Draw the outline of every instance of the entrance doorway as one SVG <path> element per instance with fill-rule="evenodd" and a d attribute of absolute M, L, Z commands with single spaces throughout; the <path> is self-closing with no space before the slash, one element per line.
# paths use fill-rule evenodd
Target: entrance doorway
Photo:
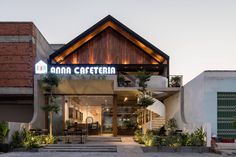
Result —
<path fill-rule="evenodd" d="M 65 96 L 66 104 L 65 102 L 64 109 L 64 128 L 66 129 L 74 127 L 76 124 L 76 126 L 87 130 L 88 135 L 97 135 L 108 134 L 112 134 L 113 128 L 113 96 L 109 96 L 89 95 L 84 95 L 82 96 Z"/>

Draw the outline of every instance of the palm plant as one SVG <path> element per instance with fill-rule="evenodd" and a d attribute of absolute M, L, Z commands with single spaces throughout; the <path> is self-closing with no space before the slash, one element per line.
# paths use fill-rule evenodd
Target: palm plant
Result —
<path fill-rule="evenodd" d="M 52 135 L 52 125 L 53 113 L 57 113 L 56 114 L 60 111 L 60 107 L 59 106 L 56 102 L 56 97 L 57 96 L 53 95 L 55 88 L 59 85 L 60 81 L 60 80 L 57 75 L 53 74 L 46 74 L 42 79 L 42 84 L 43 90 L 48 93 L 49 93 L 48 100 L 48 104 L 43 106 L 42 108 L 45 112 L 49 113 L 49 120 L 50 118 L 49 125 L 49 131 L 51 137 Z"/>

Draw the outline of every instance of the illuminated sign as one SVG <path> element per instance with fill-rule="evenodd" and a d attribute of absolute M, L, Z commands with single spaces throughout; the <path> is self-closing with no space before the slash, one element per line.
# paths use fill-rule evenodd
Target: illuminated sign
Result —
<path fill-rule="evenodd" d="M 47 64 L 42 61 L 39 61 L 35 66 L 35 73 L 38 74 L 45 74 L 48 72 L 52 73 L 53 74 L 68 74 L 66 75 L 75 74 L 93 75 L 112 75 L 116 74 L 116 69 L 114 66 L 108 65 L 73 65 L 69 65 L 55 64 L 49 65 L 49 68 L 47 68 Z M 38 65 L 39 63 L 39 67 L 43 65 L 45 67 L 46 64 L 46 69 L 48 69 L 49 70 L 45 72 L 39 71 L 38 70 Z"/>
<path fill-rule="evenodd" d="M 47 68 L 47 64 L 41 60 L 35 64 L 35 73 L 38 74 L 46 74 L 48 70 Z"/>

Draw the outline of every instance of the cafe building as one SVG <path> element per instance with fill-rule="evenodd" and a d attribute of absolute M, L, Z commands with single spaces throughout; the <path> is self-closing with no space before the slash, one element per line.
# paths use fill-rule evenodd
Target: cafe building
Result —
<path fill-rule="evenodd" d="M 143 128 L 143 130 L 159 128 L 164 125 L 166 120 L 173 117 L 171 114 L 171 106 L 173 102 L 169 100 L 170 98 L 179 102 L 182 77 L 178 75 L 179 81 L 177 84 L 170 81 L 172 77 L 169 72 L 169 56 L 110 15 L 109 15 L 66 44 L 49 44 L 33 23 L 29 22 L 0 22 L 0 76 L 0 119 L 11 122 L 9 126 L 16 129 L 25 126 L 36 129 L 48 129 L 49 125 L 48 113 L 46 113 L 42 110 L 42 106 L 48 103 L 48 94 L 43 91 L 41 85 L 41 81 L 45 74 L 50 73 L 56 74 L 61 80 L 58 87 L 55 89 L 54 94 L 60 109 L 59 113 L 53 115 L 53 135 L 63 135 L 65 130 L 74 125 L 85 126 L 89 135 L 132 135 L 137 127 Z M 150 79 L 147 83 L 147 89 L 149 93 L 154 99 L 154 103 L 145 109 L 138 106 L 139 87 L 139 80 L 136 76 L 141 72 L 145 72 L 151 75 Z"/>

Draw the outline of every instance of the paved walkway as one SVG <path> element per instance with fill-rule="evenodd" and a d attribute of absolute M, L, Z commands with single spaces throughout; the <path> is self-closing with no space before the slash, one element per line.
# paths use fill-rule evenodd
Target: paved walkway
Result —
<path fill-rule="evenodd" d="M 122 142 L 117 142 L 117 152 L 111 153 L 102 153 L 94 152 L 96 153 L 82 152 L 31 152 L 13 152 L 4 154 L 0 154 L 0 157 L 224 157 L 224 156 L 216 154 L 210 153 L 143 153 L 142 149 L 141 149 L 140 145 L 133 141 L 134 140 L 130 137 L 122 137 Z"/>

